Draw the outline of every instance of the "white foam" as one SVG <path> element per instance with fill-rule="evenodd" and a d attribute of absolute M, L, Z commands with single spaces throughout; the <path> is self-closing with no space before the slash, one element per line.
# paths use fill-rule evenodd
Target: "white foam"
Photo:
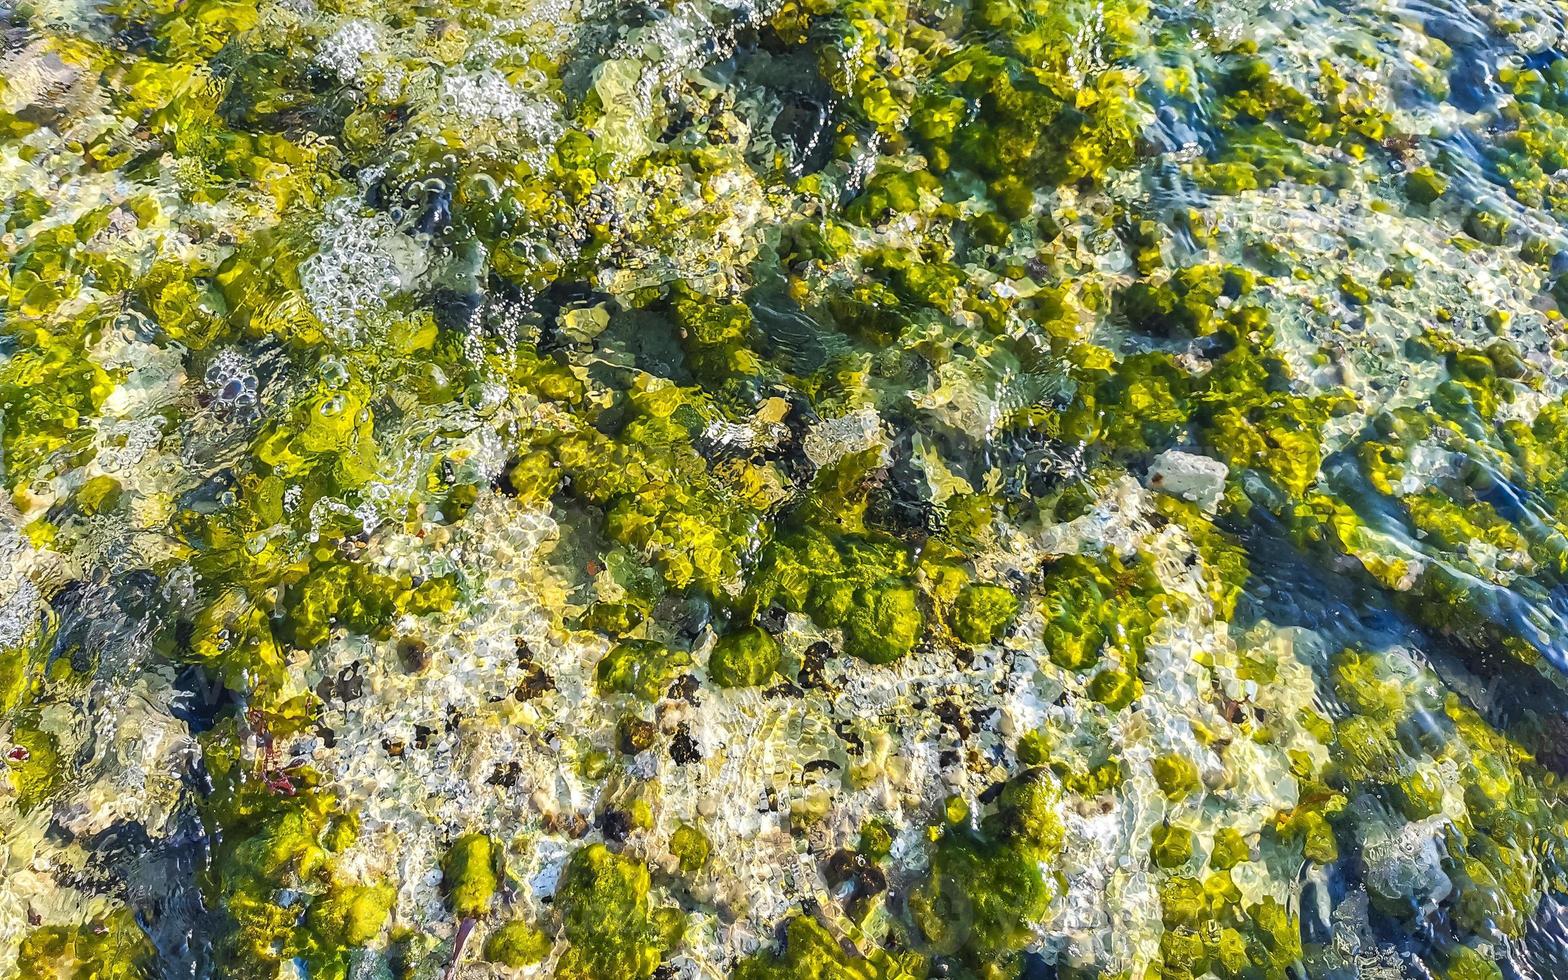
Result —
<path fill-rule="evenodd" d="M 321 46 L 316 57 L 318 63 L 334 71 L 345 81 L 358 81 L 365 57 L 379 49 L 379 43 L 374 25 L 362 20 L 351 20 L 341 25 Z"/>

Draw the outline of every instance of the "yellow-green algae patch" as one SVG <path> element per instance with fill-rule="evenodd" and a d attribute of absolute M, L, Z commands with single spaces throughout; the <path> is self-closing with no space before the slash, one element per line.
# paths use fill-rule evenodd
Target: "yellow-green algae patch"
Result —
<path fill-rule="evenodd" d="M 6 8 L 0 107 L 0 971 L 27 977 L 905 977 L 1232 978 L 1550 973 L 1561 950 L 1541 951 L 1565 889 L 1563 594 L 1568 585 L 1568 369 L 1562 337 L 1568 67 L 1558 4 L 1512 0 L 1454 18 L 1401 7 L 891 0 L 629 3 L 503 0 L 428 6 L 349 0 L 113 0 Z"/>

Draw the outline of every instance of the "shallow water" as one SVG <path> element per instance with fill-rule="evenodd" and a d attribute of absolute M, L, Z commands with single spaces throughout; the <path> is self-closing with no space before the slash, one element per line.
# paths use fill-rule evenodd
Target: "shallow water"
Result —
<path fill-rule="evenodd" d="M 469 0 L 0 0 L 0 820 L 0 974 L 26 977 L 1103 978 L 1553 978 L 1568 972 L 1568 340 L 1568 9 L 1559 3 L 778 0 Z"/>

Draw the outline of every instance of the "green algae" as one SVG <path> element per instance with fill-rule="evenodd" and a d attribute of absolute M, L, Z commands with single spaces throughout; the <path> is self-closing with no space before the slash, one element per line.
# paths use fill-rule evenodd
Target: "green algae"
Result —
<path fill-rule="evenodd" d="M 647 868 L 627 856 L 614 854 L 601 844 L 591 844 L 575 852 L 563 871 L 555 899 L 562 913 L 562 935 L 570 945 L 557 966 L 558 976 L 577 978 L 651 977 L 666 952 L 680 937 L 684 919 L 674 907 L 654 905 L 650 893 L 650 877 Z"/>
<path fill-rule="evenodd" d="M 68 978 L 72 980 L 127 980 L 148 976 L 153 950 L 128 909 L 121 909 L 75 928 L 41 927 L 27 934 L 22 940 L 17 959 L 17 975 L 28 980 L 43 980 L 47 978 Z"/>
<path fill-rule="evenodd" d="M 303 936 L 299 938 L 298 954 L 311 964 L 316 975 L 348 978 L 352 951 L 366 947 L 378 938 L 386 926 L 395 898 L 395 888 L 386 884 L 373 885 L 336 885 L 312 901 L 304 917 Z"/>
<path fill-rule="evenodd" d="M 7 756 L 7 775 L 20 806 L 25 809 L 31 809 L 48 798 L 49 794 L 59 786 L 63 778 L 57 740 L 47 732 L 18 725 L 10 732 L 10 740 L 15 746 Z"/>
<path fill-rule="evenodd" d="M 1168 870 L 1183 867 L 1191 860 L 1193 852 L 1193 835 L 1189 829 L 1178 827 L 1164 826 L 1156 829 L 1153 835 L 1153 846 L 1151 855 L 1158 866 Z"/>
<path fill-rule="evenodd" d="M 1428 304 L 1435 247 L 1357 271 L 1295 254 L 1288 234 L 1238 250 L 1227 238 L 1259 191 L 1403 207 L 1482 257 L 1506 251 L 1549 273 L 1556 246 L 1516 208 L 1562 215 L 1563 62 L 1495 67 L 1502 103 L 1478 148 L 1510 201 L 1473 202 L 1472 171 L 1375 79 L 1389 56 L 1357 37 L 1296 60 L 1231 30 L 1191 31 L 1138 4 L 982 2 L 943 13 L 903 2 L 783 2 L 753 23 L 700 3 L 700 15 L 741 37 L 733 63 L 707 74 L 656 68 L 639 24 L 608 20 L 627 48 L 518 46 L 508 4 L 470 4 L 443 16 L 325 4 L 322 18 L 217 2 L 103 4 L 104 28 L 25 28 L 124 125 L 73 131 L 6 81 L 0 122 L 9 168 L 34 167 L 5 203 L 0 383 L 2 477 L 32 553 L 128 581 L 134 568 L 169 582 L 148 622 L 152 666 L 216 678 L 229 704 L 199 741 L 210 789 L 197 808 L 214 845 L 200 883 L 223 918 L 218 974 L 268 976 L 296 957 L 316 976 L 432 945 L 455 924 L 418 919 L 392 883 L 365 877 L 353 793 L 419 779 L 414 744 L 451 735 L 461 754 L 527 729 L 444 810 L 426 870 L 439 869 L 450 919 L 508 918 L 486 934 L 484 957 L 514 970 L 559 951 L 557 976 L 650 976 L 676 953 L 724 948 L 686 937 L 686 912 L 751 914 L 723 888 L 752 837 L 695 812 L 679 783 L 637 768 L 653 758 L 692 768 L 772 739 L 729 732 L 702 705 L 775 700 L 843 741 L 802 760 L 820 782 L 781 802 L 809 860 L 832 832 L 909 881 L 907 908 L 879 908 L 850 937 L 832 907 L 748 925 L 779 940 L 736 960 L 735 976 L 1011 976 L 1064 949 L 1053 909 L 1085 887 L 1060 868 L 1063 808 L 1158 806 L 1167 819 L 1124 845 L 1158 885 L 1143 923 L 1069 975 L 1276 977 L 1317 956 L 1283 891 L 1243 900 L 1237 882 L 1283 881 L 1285 864 L 1381 861 L 1370 809 L 1414 825 L 1442 816 L 1445 898 L 1371 887 L 1373 911 L 1414 934 L 1437 905 L 1443 932 L 1417 954 L 1438 976 L 1495 976 L 1493 943 L 1522 934 L 1542 895 L 1561 889 L 1562 805 L 1536 714 L 1482 714 L 1373 634 L 1318 662 L 1269 660 L 1236 638 L 1278 612 L 1250 575 L 1285 548 L 1393 609 L 1482 679 L 1553 669 L 1561 650 L 1540 622 L 1567 572 L 1562 391 L 1541 349 L 1429 333 L 1404 339 L 1410 361 L 1441 373 L 1383 406 L 1341 353 L 1302 355 L 1303 322 L 1335 343 L 1400 325 L 1399 303 Z M 48 627 L 2 653 L 8 785 L 17 813 L 51 813 L 83 756 L 59 712 L 115 661 Z M 514 918 L 507 862 L 535 856 L 482 832 L 519 782 L 538 797 L 533 740 L 602 808 L 593 831 L 553 809 L 526 830 L 573 849 L 552 902 Z M 23 975 L 133 976 L 150 952 L 125 912 L 83 925 L 42 925 L 18 941 Z M 425 654 L 394 685 L 378 666 L 397 637 L 472 637 L 498 592 L 538 601 L 547 621 L 488 645 L 459 684 Z M 1018 704 L 904 695 L 932 664 L 985 679 L 995 663 L 1018 664 L 1028 697 L 1058 698 L 1063 731 L 1004 738 L 989 726 L 1033 717 Z M 1170 495 L 1106 504 L 1111 489 L 1173 448 L 1224 463 L 1224 492 L 1212 514 Z M 526 512 L 553 520 L 565 584 L 506 578 L 483 539 Z M 892 736 L 818 713 L 819 692 L 881 683 L 897 719 L 939 718 L 947 745 L 894 720 Z M 548 121 L 513 135 L 427 93 L 494 67 L 512 116 Z M 1190 739 L 1086 751 L 1134 714 L 1175 703 Z M 891 791 L 915 747 L 953 760 L 954 792 Z M 426 733 L 356 731 L 350 702 L 391 697 Z M 1230 795 L 1236 767 L 1260 767 L 1294 792 L 1247 809 Z M 1400 39 L 1430 98 L 1447 98 L 1438 41 Z M 906 801 L 883 825 L 835 812 L 871 789 Z M 157 471 L 122 462 L 131 417 L 152 423 Z M 387 259 L 368 290 L 322 276 L 340 258 Z M 1209 197 L 1165 211 L 1142 199 L 1162 180 L 1190 181 Z M 349 773 L 328 742 L 384 753 L 377 781 Z M 379 686 L 312 672 L 350 645 Z M 229 401 L 226 354 L 257 371 L 262 397 Z M 1190 105 L 1202 129 L 1179 157 L 1156 148 Z M 1523 302 L 1475 318 L 1487 333 L 1522 337 Z M 1114 530 L 1118 507 L 1135 530 L 1108 541 L 1068 540 L 1067 524 Z M 497 714 L 424 703 L 471 684 Z M 1305 669 L 1328 718 L 1281 698 Z M 820 433 L 864 410 L 878 431 L 859 441 Z M 667 838 L 680 887 L 644 866 Z M 72 625 L 52 572 L 32 572 Z M 177 368 L 137 380 L 155 353 Z"/>
<path fill-rule="evenodd" d="M 710 678 L 721 687 L 746 687 L 764 684 L 778 671 L 781 661 L 781 653 L 775 640 L 765 632 L 755 626 L 739 632 L 726 635 L 719 640 L 710 654 L 707 667 Z"/>
<path fill-rule="evenodd" d="M 1116 648 L 1134 664 L 1163 605 L 1160 588 L 1142 562 L 1129 568 L 1115 555 L 1107 557 L 1104 568 L 1081 556 L 1068 556 L 1053 564 L 1037 604 L 1046 623 L 1045 638 L 1051 661 L 1065 668 L 1082 671 L 1095 665 L 1108 645 Z"/>
<path fill-rule="evenodd" d="M 487 913 L 498 886 L 496 864 L 499 857 L 495 840 L 485 835 L 472 832 L 455 840 L 442 860 L 443 888 L 452 911 L 461 918 L 481 918 Z"/>
<path fill-rule="evenodd" d="M 553 943 L 547 935 L 525 922 L 514 920 L 500 926 L 487 937 L 484 946 L 484 955 L 486 960 L 514 969 L 531 966 L 543 960 L 550 952 Z"/>
<path fill-rule="evenodd" d="M 812 917 L 796 915 L 785 927 L 783 949 L 780 953 L 762 952 L 747 958 L 737 966 L 734 975 L 741 980 L 782 980 L 788 978 L 863 980 L 889 980 L 916 975 L 910 972 L 895 958 L 878 949 L 869 956 L 849 954 L 840 943 Z"/>
<path fill-rule="evenodd" d="M 697 827 L 687 824 L 682 824 L 672 833 L 670 846 L 671 852 L 677 857 L 681 870 L 688 874 L 693 874 L 701 870 L 708 861 L 712 848 L 706 836 Z"/>
<path fill-rule="evenodd" d="M 953 632 L 967 643 L 985 643 L 995 641 L 1013 621 L 1018 612 L 1019 602 L 1011 592 L 998 586 L 972 585 L 962 589 L 955 599 L 951 616 Z"/>
<path fill-rule="evenodd" d="M 907 586 L 877 584 L 857 589 L 851 596 L 841 598 L 842 592 L 835 599 L 846 601 L 849 608 L 842 621 L 846 653 L 873 664 L 884 664 L 892 662 L 907 654 L 919 639 L 924 625 L 924 618 L 916 590 Z"/>
<path fill-rule="evenodd" d="M 674 678 L 678 670 L 690 661 L 689 655 L 668 648 L 653 640 L 627 639 L 617 644 L 605 655 L 596 668 L 597 686 L 605 693 L 631 695 L 647 701 L 655 700 Z"/>
<path fill-rule="evenodd" d="M 845 653 L 877 665 L 893 662 L 908 653 L 924 633 L 925 619 L 918 591 L 910 581 L 912 571 L 907 552 L 894 541 L 867 536 L 847 537 L 838 544 L 823 533 L 807 529 L 795 534 L 778 538 L 762 558 L 758 574 L 749 587 L 749 602 L 755 610 L 776 603 L 789 610 L 808 612 L 819 625 L 843 629 Z"/>

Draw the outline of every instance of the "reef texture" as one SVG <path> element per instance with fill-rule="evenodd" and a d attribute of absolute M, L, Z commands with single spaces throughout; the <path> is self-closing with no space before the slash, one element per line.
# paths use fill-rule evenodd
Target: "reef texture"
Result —
<path fill-rule="evenodd" d="M 1568 976 L 1568 334 L 1568 7 L 1556 2 L 989 0 L 0 0 L 0 975 L 67 980 L 156 977 L 920 980 L 926 978 L 1461 980 Z"/>

